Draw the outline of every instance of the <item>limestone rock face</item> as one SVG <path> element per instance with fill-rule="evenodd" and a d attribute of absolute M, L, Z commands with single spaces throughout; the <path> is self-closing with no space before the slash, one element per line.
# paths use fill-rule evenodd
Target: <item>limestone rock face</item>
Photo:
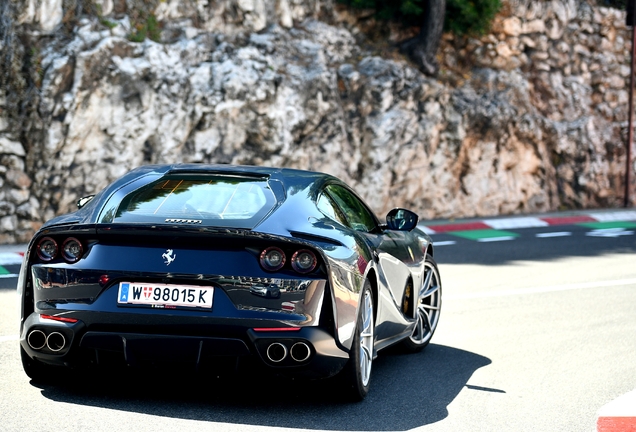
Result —
<path fill-rule="evenodd" d="M 12 88 L 25 89 L 22 98 L 33 109 L 18 111 L 11 92 L 0 97 L 0 242 L 25 242 L 45 219 L 73 210 L 78 198 L 96 192 L 127 171 L 142 164 L 189 162 L 267 165 L 316 170 L 336 175 L 353 186 L 381 217 L 394 206 L 410 207 L 424 218 L 526 213 L 560 209 L 618 205 L 622 197 L 625 156 L 629 47 L 623 13 L 574 0 L 545 2 L 509 0 L 509 13 L 498 16 L 491 34 L 479 39 L 455 40 L 447 35 L 441 49 L 443 72 L 437 79 L 425 77 L 404 58 L 382 58 L 371 50 L 356 26 L 356 15 L 325 0 L 209 0 L 146 2 L 162 28 L 160 37 L 137 42 L 130 36 L 141 24 L 133 9 L 135 1 L 98 0 L 94 4 L 102 12 L 66 23 L 62 0 L 12 0 L 13 8 L 0 9 L 16 34 L 27 35 L 35 50 L 31 55 L 16 41 L 5 40 L 14 58 L 38 64 L 38 75 L 24 80 L 38 90 L 31 94 L 14 73 Z M 42 20 L 45 8 L 60 12 Z"/>

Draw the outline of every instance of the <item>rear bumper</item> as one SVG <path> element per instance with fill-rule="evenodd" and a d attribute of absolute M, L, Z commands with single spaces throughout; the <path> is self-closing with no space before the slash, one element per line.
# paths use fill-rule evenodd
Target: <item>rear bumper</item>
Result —
<path fill-rule="evenodd" d="M 61 322 L 43 318 L 35 312 L 26 319 L 20 339 L 22 347 L 28 356 L 48 364 L 73 367 L 119 365 L 123 366 L 138 367 L 169 362 L 177 362 L 196 370 L 219 364 L 236 365 L 239 359 L 248 359 L 261 364 L 266 368 L 286 375 L 313 378 L 327 378 L 339 372 L 349 359 L 348 354 L 339 348 L 331 334 L 318 327 L 290 328 L 278 323 L 277 327 L 264 327 L 263 322 L 239 323 L 194 325 L 193 323 L 169 326 L 130 326 L 125 332 L 112 325 L 88 325 L 80 320 L 74 323 Z"/>
<path fill-rule="evenodd" d="M 204 368 L 211 363 L 238 364 L 240 359 L 252 360 L 270 369 L 290 375 L 315 378 L 328 377 L 338 372 L 348 360 L 348 352 L 337 344 L 332 332 L 318 326 L 323 309 L 328 306 L 327 279 L 296 275 L 259 274 L 255 276 L 233 276 L 160 273 L 124 273 L 79 269 L 66 264 L 38 264 L 31 267 L 33 286 L 33 312 L 24 317 L 21 329 L 21 345 L 28 356 L 44 363 L 63 366 L 101 365 L 112 364 L 135 367 L 170 362 L 184 363 L 197 369 Z M 195 285 L 214 288 L 210 308 L 185 307 L 156 304 L 130 304 L 130 294 L 146 295 L 130 291 L 125 302 L 122 292 L 132 281 L 136 285 L 181 287 Z M 272 288 L 264 295 L 258 288 L 264 287 Z M 59 318 L 76 320 L 76 322 L 60 322 Z M 44 319 L 41 314 L 49 315 L 55 319 Z"/>

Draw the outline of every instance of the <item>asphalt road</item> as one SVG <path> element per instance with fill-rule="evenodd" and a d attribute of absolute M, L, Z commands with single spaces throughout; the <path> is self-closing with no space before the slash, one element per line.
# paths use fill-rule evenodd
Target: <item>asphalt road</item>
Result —
<path fill-rule="evenodd" d="M 254 377 L 241 381 L 201 380 L 173 370 L 162 376 L 140 379 L 127 373 L 120 376 L 86 377 L 56 386 L 32 384 L 22 370 L 18 352 L 15 278 L 0 279 L 0 388 L 0 431 L 131 431 L 217 430 L 232 431 L 266 431 L 293 429 L 363 431 L 379 430 L 472 431 L 594 431 L 596 411 L 604 404 L 636 387 L 636 236 L 632 230 L 597 231 L 577 225 L 513 230 L 517 235 L 510 240 L 481 242 L 448 234 L 434 236 L 444 289 L 442 314 L 438 330 L 427 350 L 413 356 L 396 351 L 382 352 L 374 364 L 371 392 L 366 400 L 358 404 L 343 403 L 331 386 Z M 4 266 L 17 274 L 17 266 Z"/>

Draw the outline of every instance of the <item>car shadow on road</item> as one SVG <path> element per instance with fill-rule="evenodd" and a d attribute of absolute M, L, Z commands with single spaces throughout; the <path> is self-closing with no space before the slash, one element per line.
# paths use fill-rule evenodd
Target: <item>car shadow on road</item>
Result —
<path fill-rule="evenodd" d="M 248 382 L 232 380 L 216 380 L 211 382 L 179 381 L 180 374 L 170 370 L 162 379 L 133 378 L 128 373 L 122 376 L 99 377 L 51 385 L 31 384 L 41 388 L 43 396 L 55 401 L 140 413 L 150 415 L 202 421 L 263 426 L 328 430 L 406 430 L 440 421 L 448 416 L 448 406 L 465 386 L 475 370 L 492 363 L 489 359 L 477 354 L 446 346 L 431 344 L 425 351 L 417 354 L 406 354 L 396 349 L 381 353 L 374 363 L 371 392 L 363 402 L 353 403 L 342 400 L 337 388 L 329 381 L 294 381 L 270 376 L 253 379 Z"/>

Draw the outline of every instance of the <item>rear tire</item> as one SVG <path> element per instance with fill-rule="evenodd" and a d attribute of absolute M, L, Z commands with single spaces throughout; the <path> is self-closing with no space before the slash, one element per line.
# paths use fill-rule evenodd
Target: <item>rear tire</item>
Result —
<path fill-rule="evenodd" d="M 373 359 L 374 339 L 374 309 L 373 296 L 370 283 L 366 281 L 362 290 L 360 306 L 357 318 L 356 328 L 350 353 L 350 358 L 340 375 L 347 398 L 353 401 L 361 401 L 367 396 L 369 389 L 371 369 Z"/>

